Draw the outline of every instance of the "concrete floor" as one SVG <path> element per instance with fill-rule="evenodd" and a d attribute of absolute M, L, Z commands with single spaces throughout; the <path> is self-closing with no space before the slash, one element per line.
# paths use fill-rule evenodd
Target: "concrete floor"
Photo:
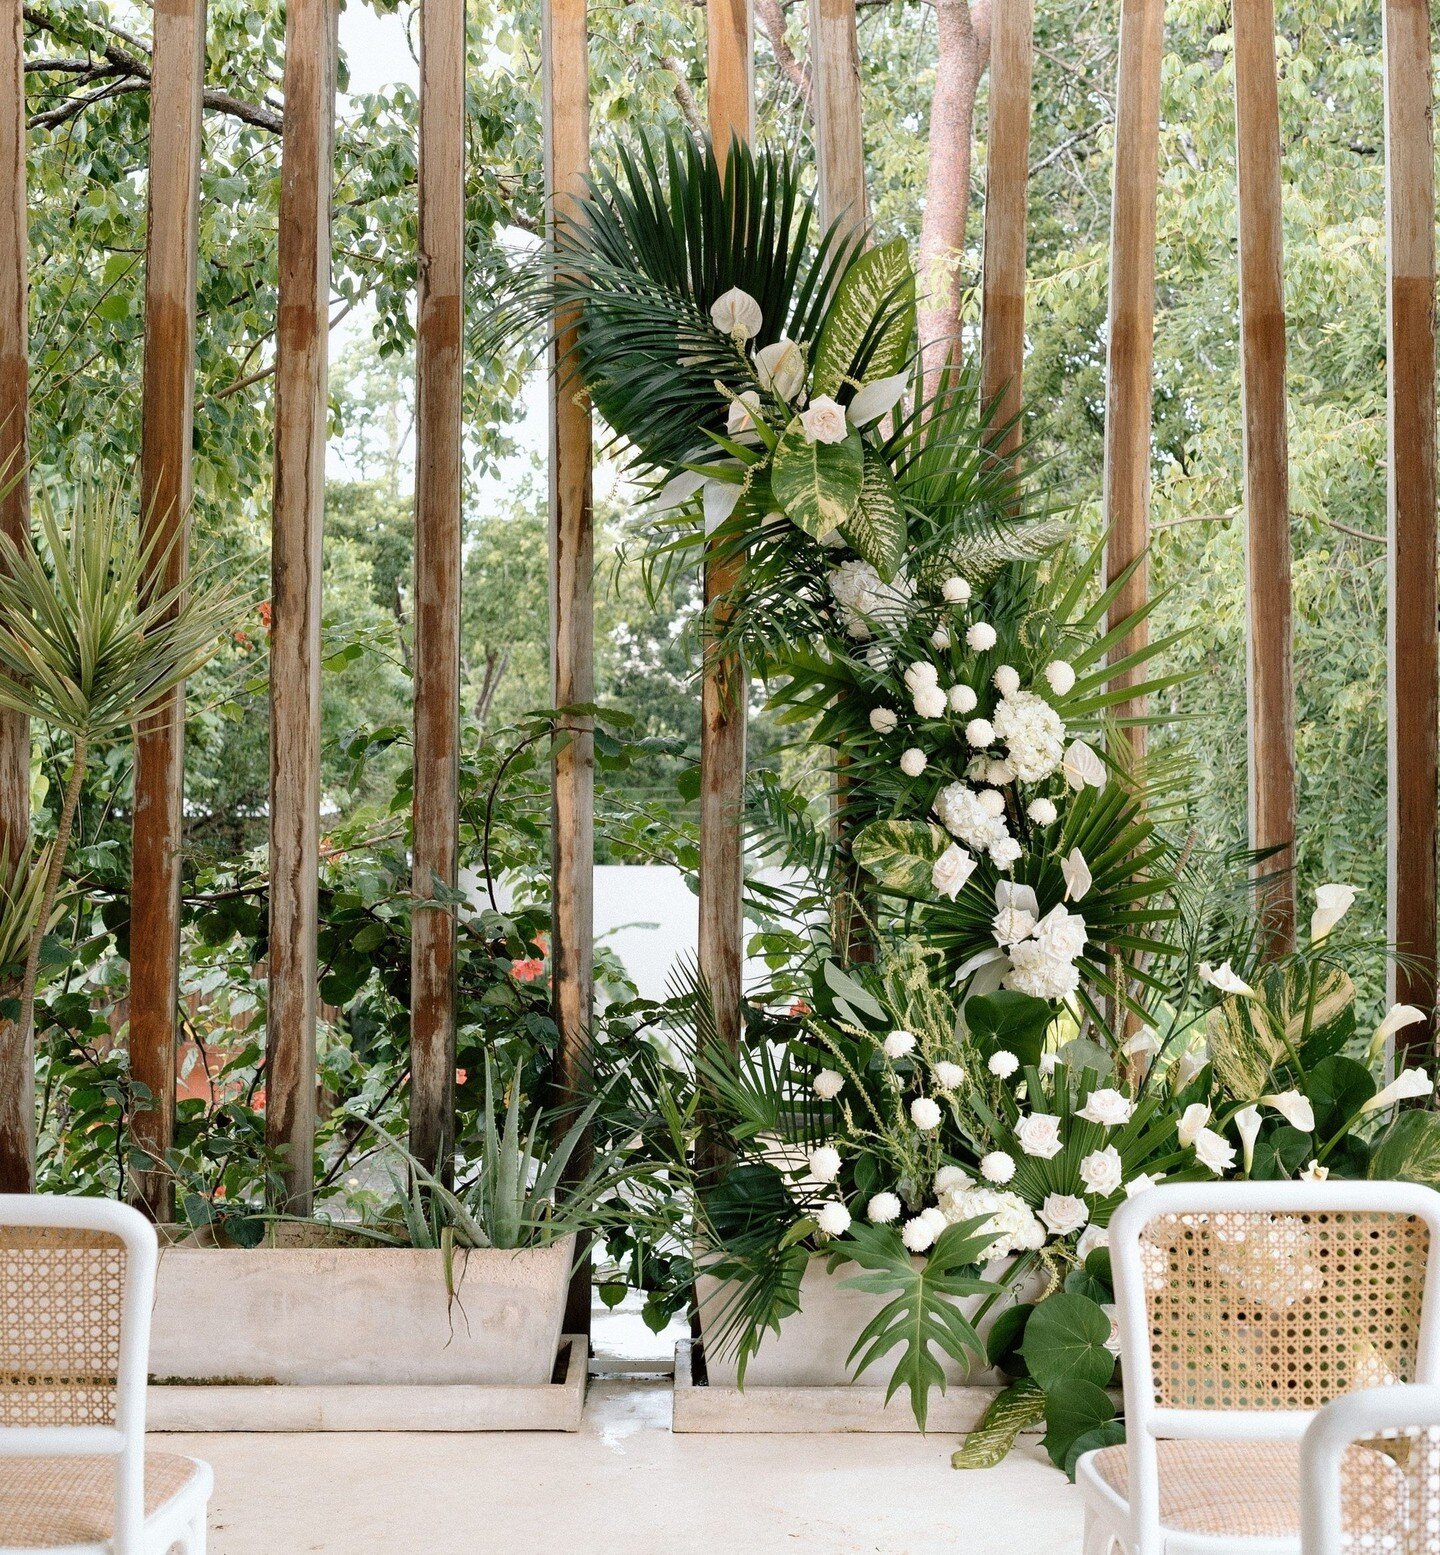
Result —
<path fill-rule="evenodd" d="M 211 1555 L 683 1555 L 940 1555 L 1079 1555 L 1081 1512 L 1077 1494 L 1034 1446 L 1021 1449 L 996 1470 L 961 1473 L 949 1467 L 955 1440 L 902 1435 L 674 1436 L 669 1433 L 670 1381 L 622 1379 L 593 1382 L 584 1427 L 576 1434 L 193 1435 L 156 1437 L 155 1446 L 205 1458 L 217 1474 L 210 1518 Z"/>

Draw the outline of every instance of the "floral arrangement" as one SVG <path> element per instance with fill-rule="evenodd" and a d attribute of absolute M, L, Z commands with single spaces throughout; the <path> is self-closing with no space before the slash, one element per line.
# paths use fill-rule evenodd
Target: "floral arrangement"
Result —
<path fill-rule="evenodd" d="M 667 1169 L 694 1262 L 719 1292 L 705 1342 L 746 1364 L 799 1309 L 804 1272 L 819 1258 L 870 1304 L 851 1338 L 854 1376 L 884 1364 L 921 1424 L 948 1371 L 998 1367 L 1010 1380 L 956 1462 L 994 1463 L 1024 1428 L 1042 1423 L 1057 1464 L 1121 1435 L 1107 1389 L 1115 1369 L 1105 1228 L 1116 1205 L 1153 1182 L 1221 1175 L 1374 1174 L 1440 1180 L 1440 1132 L 1431 1113 L 1391 1114 L 1398 1101 L 1431 1093 L 1425 1074 L 1379 1085 L 1386 1040 L 1412 1013 L 1397 1007 L 1368 1043 L 1355 1032 L 1354 989 L 1330 933 L 1349 904 L 1343 886 L 1324 886 L 1306 950 L 1264 962 L 1258 925 L 1214 915 L 1190 844 L 1169 834 L 1188 777 L 1183 761 L 1135 762 L 1113 716 L 1116 704 L 1169 691 L 1177 680 L 1153 669 L 1166 640 L 1125 651 L 1144 615 L 1110 618 L 1130 574 L 1104 579 L 1101 548 L 1078 549 L 1071 520 L 995 446 L 1001 434 L 971 375 L 956 369 L 927 397 L 915 366 L 915 278 L 904 248 L 818 232 L 793 159 L 733 146 L 722 174 L 705 145 L 683 137 L 627 153 L 600 175 L 520 305 L 522 321 L 564 307 L 577 320 L 570 362 L 654 494 L 656 563 L 675 567 L 718 558 L 737 579 L 706 616 L 711 639 L 748 657 L 780 715 L 844 765 L 845 803 L 837 844 L 818 826 L 760 825 L 772 847 L 837 890 L 860 870 L 864 949 L 818 930 L 784 983 L 805 997 L 749 1000 L 740 1052 L 717 1045 L 707 989 L 696 982 L 665 1013 L 686 1052 L 685 1090 L 661 1099 Z"/>

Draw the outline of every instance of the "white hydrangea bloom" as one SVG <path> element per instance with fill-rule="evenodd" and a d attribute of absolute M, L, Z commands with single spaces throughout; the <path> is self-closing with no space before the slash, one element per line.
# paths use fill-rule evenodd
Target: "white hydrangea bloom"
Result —
<path fill-rule="evenodd" d="M 945 786 L 935 798 L 933 810 L 943 827 L 975 852 L 983 852 L 1008 833 L 1002 818 L 992 815 L 977 791 L 963 782 L 955 782 Z"/>
<path fill-rule="evenodd" d="M 988 1259 L 1001 1259 L 1026 1251 L 1037 1251 L 1045 1242 L 1044 1229 L 1024 1201 L 1015 1193 L 980 1187 L 972 1187 L 946 1192 L 940 1206 L 950 1224 L 984 1217 L 985 1223 L 982 1229 L 996 1236 L 984 1255 Z"/>
<path fill-rule="evenodd" d="M 1079 986 L 1079 970 L 1073 962 L 1048 952 L 1032 938 L 1012 946 L 1010 952 L 1011 968 L 1003 980 L 1006 988 L 1050 1001 L 1066 1000 L 1075 994 Z"/>
<path fill-rule="evenodd" d="M 1007 834 L 993 843 L 988 850 L 991 861 L 998 869 L 1009 869 L 1021 858 L 1023 850 L 1019 842 Z"/>
<path fill-rule="evenodd" d="M 872 565 L 860 559 L 851 559 L 840 564 L 827 574 L 827 582 L 839 608 L 842 625 L 852 638 L 863 641 L 871 637 L 875 628 L 892 628 L 901 625 L 907 616 L 911 592 L 910 584 L 902 572 L 887 584 Z"/>
<path fill-rule="evenodd" d="M 996 737 L 1006 744 L 1010 761 L 1018 778 L 1027 783 L 1040 782 L 1052 775 L 1060 766 L 1064 758 L 1065 726 L 1054 709 L 1035 693 L 1018 690 L 1012 694 L 1004 696 L 996 708 L 992 721 Z"/>

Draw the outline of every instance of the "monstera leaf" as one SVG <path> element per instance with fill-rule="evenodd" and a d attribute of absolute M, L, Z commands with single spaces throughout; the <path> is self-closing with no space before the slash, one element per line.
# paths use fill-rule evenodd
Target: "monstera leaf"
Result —
<path fill-rule="evenodd" d="M 900 373 L 910 356 L 915 317 L 915 279 L 903 238 L 861 253 L 842 276 L 816 346 L 811 394 L 834 396 L 847 379 L 871 381 Z"/>
<path fill-rule="evenodd" d="M 901 564 L 906 540 L 906 525 L 904 511 L 892 477 L 883 459 L 872 453 L 866 453 L 859 502 L 844 528 L 845 538 L 859 555 L 873 566 L 885 581 L 890 581 Z"/>
<path fill-rule="evenodd" d="M 861 494 L 864 461 L 861 435 L 853 430 L 841 443 L 810 442 L 799 416 L 793 418 L 775 449 L 771 474 L 772 489 L 787 516 L 812 538 L 819 539 L 847 524 L 855 513 Z"/>
<path fill-rule="evenodd" d="M 873 821 L 858 832 L 853 843 L 853 857 L 883 888 L 904 895 L 924 898 L 932 895 L 932 867 L 951 843 L 948 834 L 937 825 L 923 821 Z"/>

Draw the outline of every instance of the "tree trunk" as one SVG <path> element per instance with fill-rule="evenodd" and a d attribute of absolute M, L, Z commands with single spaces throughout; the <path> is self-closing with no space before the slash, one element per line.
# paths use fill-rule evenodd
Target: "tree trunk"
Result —
<path fill-rule="evenodd" d="M 963 287 L 961 272 L 969 205 L 975 109 L 979 82 L 989 57 L 991 0 L 934 0 L 938 34 L 936 81 L 930 123 L 927 185 L 919 248 L 919 282 L 921 297 L 918 320 L 927 398 L 937 389 L 946 364 L 957 359 Z"/>

